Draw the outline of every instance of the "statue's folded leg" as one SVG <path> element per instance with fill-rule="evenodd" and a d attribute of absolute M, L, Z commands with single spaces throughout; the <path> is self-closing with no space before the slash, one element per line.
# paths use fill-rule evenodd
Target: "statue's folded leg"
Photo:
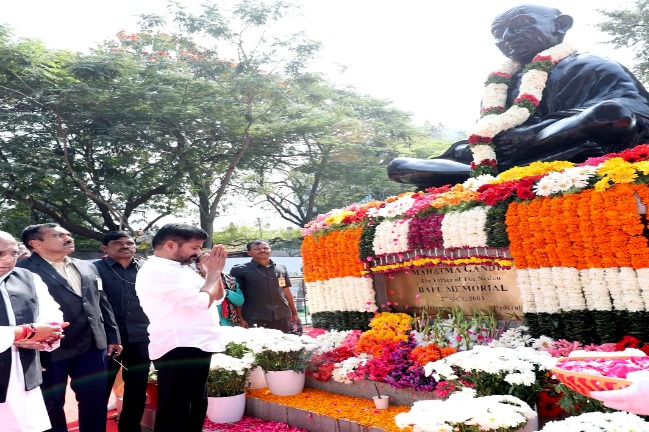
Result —
<path fill-rule="evenodd" d="M 387 169 L 389 178 L 395 182 L 415 184 L 418 188 L 423 189 L 430 187 L 437 187 L 450 184 L 462 183 L 468 179 L 471 171 L 470 166 L 456 161 L 444 159 L 426 159 L 404 158 L 396 158 L 389 164 Z"/>

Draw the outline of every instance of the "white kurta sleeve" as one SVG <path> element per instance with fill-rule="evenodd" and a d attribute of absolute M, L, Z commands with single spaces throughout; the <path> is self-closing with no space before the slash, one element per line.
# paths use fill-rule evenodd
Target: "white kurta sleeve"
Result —
<path fill-rule="evenodd" d="M 61 323 L 64 321 L 62 313 L 58 304 L 50 294 L 46 285 L 38 275 L 34 274 L 34 283 L 38 299 L 38 304 L 39 306 L 35 322 L 44 323 L 51 323 L 49 322 Z"/>
<path fill-rule="evenodd" d="M 15 337 L 14 331 L 13 327 L 9 326 L 0 326 L 0 352 L 3 352 L 10 348 L 13 344 Z"/>

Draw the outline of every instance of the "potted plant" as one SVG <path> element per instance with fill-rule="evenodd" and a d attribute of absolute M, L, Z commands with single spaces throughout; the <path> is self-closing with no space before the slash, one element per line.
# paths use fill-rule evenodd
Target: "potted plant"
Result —
<path fill-rule="evenodd" d="M 414 432 L 421 431 L 432 432 L 441 431 L 476 432 L 488 431 L 509 432 L 517 431 L 526 426 L 528 420 L 536 418 L 536 413 L 523 401 L 513 396 L 505 395 L 484 396 L 476 397 L 475 391 L 470 389 L 463 390 L 452 393 L 447 400 L 424 400 L 415 402 L 409 412 L 399 414 L 395 416 L 395 423 L 401 428 L 411 427 Z"/>
<path fill-rule="evenodd" d="M 245 408 L 245 389 L 248 376 L 254 365 L 254 356 L 249 353 L 245 354 L 240 358 L 233 357 L 226 354 L 216 353 L 212 357 L 207 384 L 208 405 L 207 416 L 210 421 L 217 423 L 232 423 L 242 419 Z"/>
<path fill-rule="evenodd" d="M 306 369 L 313 351 L 318 347 L 318 343 L 312 338 L 308 336 L 300 336 L 293 334 L 286 334 L 276 330 L 260 328 L 249 329 L 246 345 L 255 354 L 255 363 L 263 369 L 269 390 L 274 394 L 284 396 L 300 393 L 304 387 Z"/>
<path fill-rule="evenodd" d="M 266 388 L 266 384 L 263 370 L 259 365 L 254 364 L 248 376 L 245 387 L 248 389 L 255 389 Z M 246 355 L 253 352 L 246 346 L 245 342 L 236 342 L 232 341 L 227 343 L 226 346 L 225 353 L 233 357 L 241 359 Z"/>

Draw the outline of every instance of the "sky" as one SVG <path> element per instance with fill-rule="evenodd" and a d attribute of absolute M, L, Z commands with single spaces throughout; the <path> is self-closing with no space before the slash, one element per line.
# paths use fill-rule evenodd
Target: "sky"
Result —
<path fill-rule="evenodd" d="M 414 121 L 420 124 L 428 122 L 462 130 L 469 128 L 477 118 L 483 83 L 488 73 L 498 67 L 504 59 L 493 43 L 489 28 L 493 18 L 511 7 L 525 2 L 561 8 L 561 12 L 573 16 L 575 24 L 564 39 L 581 51 L 605 55 L 631 68 L 633 56 L 629 49 L 617 49 L 603 44 L 609 37 L 596 30 L 595 25 L 603 20 L 597 9 L 618 9 L 629 5 L 631 1 L 589 0 L 550 1 L 474 0 L 454 1 L 424 0 L 295 0 L 302 8 L 302 16 L 290 24 L 324 45 L 313 68 L 327 74 L 331 81 L 352 86 L 360 93 L 393 101 L 393 107 L 412 113 Z M 60 0 L 56 1 L 34 0 L 9 1 L 3 0 L 0 22 L 13 28 L 14 36 L 40 39 L 47 47 L 85 52 L 90 47 L 115 35 L 119 30 L 134 31 L 139 13 L 164 13 L 166 0 Z M 177 0 L 191 9 L 201 4 L 203 0 Z M 217 0 L 219 5 L 231 0 Z"/>

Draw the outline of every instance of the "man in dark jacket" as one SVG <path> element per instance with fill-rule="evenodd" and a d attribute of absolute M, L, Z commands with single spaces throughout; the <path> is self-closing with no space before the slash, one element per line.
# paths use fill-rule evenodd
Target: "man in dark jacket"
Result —
<path fill-rule="evenodd" d="M 28 226 L 22 232 L 22 241 L 32 252 L 31 257 L 18 261 L 18 266 L 25 268 L 38 275 L 47 286 L 50 294 L 59 305 L 65 320 L 69 323 L 59 349 L 50 353 L 42 353 L 41 358 L 44 369 L 42 390 L 54 432 L 67 432 L 67 423 L 64 410 L 67 381 L 69 376 L 78 402 L 79 414 L 79 427 L 81 432 L 104 432 L 106 425 L 106 355 L 119 355 L 122 350 L 118 328 L 111 308 L 102 287 L 102 282 L 95 267 L 88 262 L 67 257 L 75 250 L 74 241 L 69 232 L 57 224 L 48 223 Z"/>
<path fill-rule="evenodd" d="M 245 298 L 242 308 L 242 326 L 251 328 L 255 326 L 276 329 L 287 333 L 292 330 L 292 325 L 298 326 L 300 320 L 290 288 L 291 282 L 286 268 L 283 264 L 276 263 L 270 259 L 272 251 L 268 243 L 260 240 L 256 240 L 247 244 L 247 253 L 252 259 L 248 263 L 236 265 L 232 268 L 230 273 L 236 280 Z"/>
<path fill-rule="evenodd" d="M 124 384 L 123 404 L 118 423 L 118 432 L 141 432 L 140 422 L 145 408 L 146 390 L 150 362 L 148 352 L 149 336 L 147 330 L 149 321 L 141 306 L 135 290 L 135 283 L 140 264 L 135 258 L 136 244 L 132 236 L 124 231 L 113 231 L 104 236 L 101 249 L 107 256 L 94 262 L 103 282 L 103 287 L 112 308 L 120 333 L 123 350 L 118 359 L 124 366 L 122 373 Z M 109 360 L 107 394 L 109 396 L 120 367 L 119 363 Z"/>

